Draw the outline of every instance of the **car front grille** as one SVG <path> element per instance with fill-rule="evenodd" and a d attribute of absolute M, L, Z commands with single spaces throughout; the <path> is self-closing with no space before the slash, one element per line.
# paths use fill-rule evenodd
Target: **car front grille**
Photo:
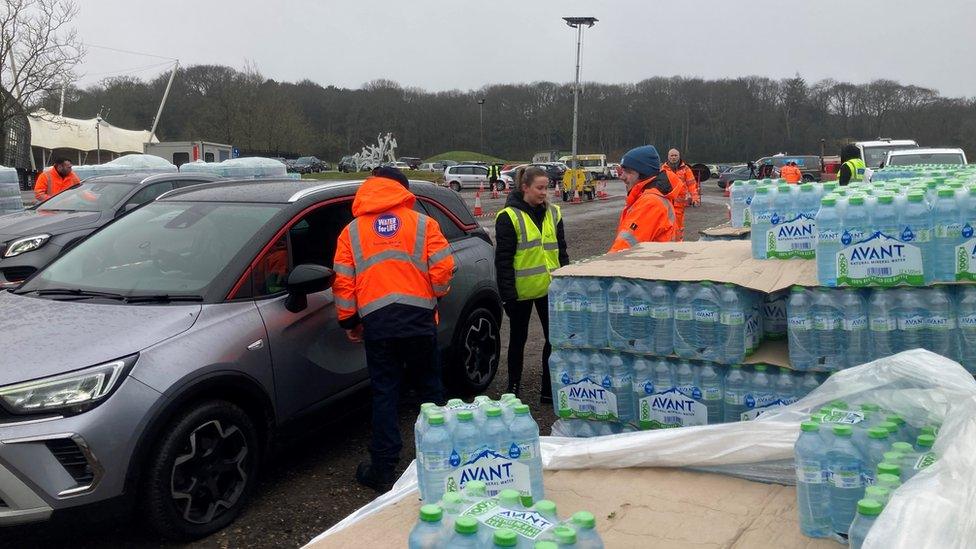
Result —
<path fill-rule="evenodd" d="M 20 282 L 32 275 L 37 270 L 33 267 L 29 266 L 21 266 L 17 267 L 12 267 L 0 269 L 5 279 L 11 282 Z"/>
<path fill-rule="evenodd" d="M 47 447 L 58 461 L 72 477 L 77 484 L 82 486 L 91 484 L 94 479 L 94 472 L 92 467 L 82 450 L 74 440 L 69 438 L 44 441 Z"/>

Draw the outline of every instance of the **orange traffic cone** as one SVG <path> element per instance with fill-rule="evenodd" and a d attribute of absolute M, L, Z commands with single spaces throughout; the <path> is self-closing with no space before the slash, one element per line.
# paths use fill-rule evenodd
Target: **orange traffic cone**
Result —
<path fill-rule="evenodd" d="M 572 203 L 577 204 L 582 203 L 578 188 L 574 188 Z"/>
<path fill-rule="evenodd" d="M 491 198 L 495 199 L 499 198 L 498 186 L 497 182 L 496 184 L 492 185 L 491 194 Z"/>
<path fill-rule="evenodd" d="M 473 216 L 479 216 L 483 215 L 483 211 L 481 202 L 480 198 L 481 192 L 480 189 L 476 194 L 475 198 L 475 202 Z"/>

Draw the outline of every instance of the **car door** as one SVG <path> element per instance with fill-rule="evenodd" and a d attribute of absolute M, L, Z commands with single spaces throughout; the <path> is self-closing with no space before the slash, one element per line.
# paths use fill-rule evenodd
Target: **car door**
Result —
<path fill-rule="evenodd" d="M 307 296 L 308 306 L 296 314 L 285 309 L 286 292 L 283 285 L 288 273 L 296 264 L 311 263 L 332 267 L 338 234 L 352 220 L 351 197 L 340 200 L 325 204 L 293 221 L 287 232 L 269 246 L 253 270 L 251 280 L 254 297 L 268 333 L 268 340 L 274 368 L 276 397 L 281 418 L 291 417 L 345 391 L 364 383 L 368 378 L 362 344 L 350 342 L 338 322 L 331 288 Z"/>
<path fill-rule="evenodd" d="M 488 168 L 480 166 L 472 167 L 475 178 L 474 176 L 473 186 L 488 188 L 489 183 L 488 172 Z"/>

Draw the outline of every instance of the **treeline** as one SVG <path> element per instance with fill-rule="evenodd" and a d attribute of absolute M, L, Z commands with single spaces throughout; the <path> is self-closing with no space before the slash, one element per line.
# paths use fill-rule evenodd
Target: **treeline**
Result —
<path fill-rule="evenodd" d="M 398 140 L 400 155 L 425 157 L 451 150 L 480 150 L 479 99 L 484 99 L 484 152 L 506 159 L 526 159 L 537 151 L 570 149 L 572 126 L 572 84 L 546 83 L 492 85 L 473 91 L 430 92 L 384 80 L 373 81 L 358 89 L 325 87 L 307 80 L 296 83 L 275 82 L 252 70 L 200 65 L 179 70 L 156 134 L 163 140 L 201 139 L 234 144 L 243 150 L 277 155 L 312 154 L 332 161 L 374 142 L 378 133 L 392 132 Z M 633 84 L 584 84 L 580 104 L 579 148 L 582 153 L 603 152 L 615 158 L 634 145 L 651 143 L 662 149 L 678 146 L 686 159 L 703 162 L 739 161 L 777 152 L 820 154 L 822 140 L 827 154 L 835 154 L 846 140 L 881 137 L 914 138 L 924 146 L 962 146 L 972 158 L 976 152 L 976 98 L 947 98 L 930 89 L 884 80 L 859 85 L 825 80 L 810 84 L 800 77 L 780 80 L 752 76 L 734 79 L 710 80 L 680 77 L 656 77 Z M 148 82 L 130 77 L 112 78 L 85 89 L 70 89 L 65 106 L 66 116 L 92 117 L 101 110 L 106 121 L 124 128 L 150 128 L 169 75 L 164 74 Z M 51 96 L 44 107 L 56 113 L 59 97 Z"/>

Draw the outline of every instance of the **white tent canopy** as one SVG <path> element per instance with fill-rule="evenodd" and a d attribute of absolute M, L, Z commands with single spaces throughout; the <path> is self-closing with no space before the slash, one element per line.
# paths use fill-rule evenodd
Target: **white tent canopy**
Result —
<path fill-rule="evenodd" d="M 143 153 L 143 144 L 150 140 L 150 132 L 146 130 L 128 130 L 115 127 L 102 120 L 99 124 L 96 119 L 78 119 L 65 117 L 53 114 L 42 108 L 28 116 L 31 132 L 31 146 L 50 150 L 57 149 L 75 149 L 81 151 L 92 151 L 99 149 L 116 153 Z M 152 143 L 159 143 L 158 139 L 153 136 Z M 96 135 L 96 124 L 98 124 L 98 135 Z"/>

